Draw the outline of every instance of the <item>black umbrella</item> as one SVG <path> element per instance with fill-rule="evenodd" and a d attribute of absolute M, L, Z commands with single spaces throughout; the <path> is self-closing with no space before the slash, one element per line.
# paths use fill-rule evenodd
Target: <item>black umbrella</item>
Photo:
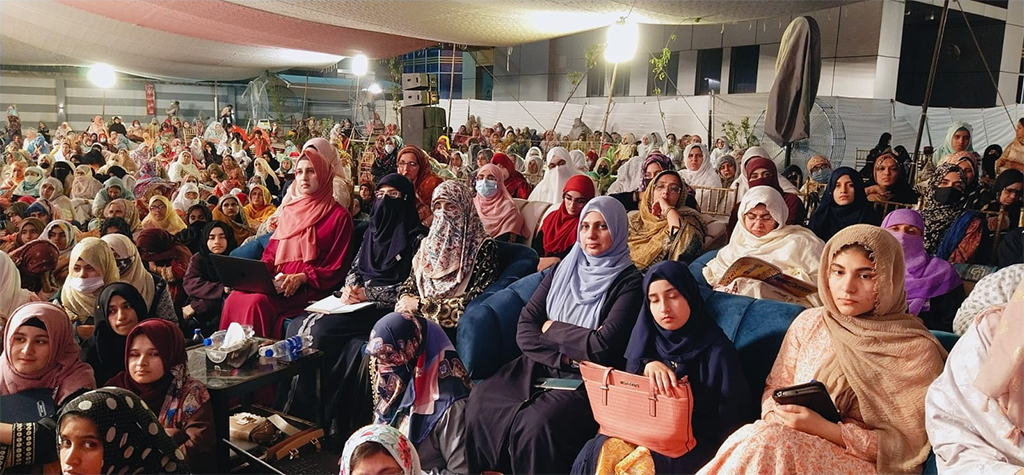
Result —
<path fill-rule="evenodd" d="M 812 17 L 803 16 L 794 19 L 787 28 L 783 36 L 776 65 L 776 76 L 770 93 L 765 120 L 765 134 L 777 144 L 787 148 L 786 163 L 788 167 L 791 144 L 810 137 L 810 112 L 814 103 L 820 78 L 821 64 L 821 52 L 820 31 L 816 21 Z"/>

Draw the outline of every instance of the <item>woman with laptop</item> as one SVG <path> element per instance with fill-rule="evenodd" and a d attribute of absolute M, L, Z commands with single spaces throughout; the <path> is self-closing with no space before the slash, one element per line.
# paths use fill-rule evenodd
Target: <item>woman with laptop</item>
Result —
<path fill-rule="evenodd" d="M 262 260 L 272 271 L 277 294 L 254 293 L 236 290 L 229 294 L 223 307 L 220 328 L 225 329 L 233 322 L 253 326 L 256 335 L 279 339 L 282 335 L 282 322 L 286 319 L 299 315 L 310 301 L 320 300 L 342 284 L 351 257 L 349 246 L 353 229 L 353 221 L 348 211 L 333 199 L 331 182 L 333 164 L 338 161 L 337 150 L 325 138 L 315 138 L 306 142 L 295 166 L 295 179 L 289 188 L 280 209 L 277 227 L 262 255 Z"/>

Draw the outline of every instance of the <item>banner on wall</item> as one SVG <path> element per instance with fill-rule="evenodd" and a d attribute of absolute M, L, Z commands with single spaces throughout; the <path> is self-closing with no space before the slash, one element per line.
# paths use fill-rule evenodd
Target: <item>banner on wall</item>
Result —
<path fill-rule="evenodd" d="M 156 116 L 155 93 L 155 88 L 154 84 L 150 83 L 145 83 L 146 107 L 146 114 L 152 116 Z"/>

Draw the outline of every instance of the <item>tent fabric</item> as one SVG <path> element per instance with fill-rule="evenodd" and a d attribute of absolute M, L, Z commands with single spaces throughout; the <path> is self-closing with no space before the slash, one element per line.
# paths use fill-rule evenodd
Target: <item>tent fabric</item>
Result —
<path fill-rule="evenodd" d="M 769 96 L 765 121 L 765 134 L 781 147 L 810 137 L 810 112 L 814 105 L 821 74 L 821 34 L 816 20 L 808 16 L 795 18 L 787 28 L 783 36 L 776 64 L 776 75 Z"/>

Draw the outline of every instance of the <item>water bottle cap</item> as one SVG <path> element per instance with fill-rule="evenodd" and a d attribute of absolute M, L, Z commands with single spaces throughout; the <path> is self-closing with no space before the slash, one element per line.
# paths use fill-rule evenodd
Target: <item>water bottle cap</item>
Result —
<path fill-rule="evenodd" d="M 194 329 L 194 334 L 197 335 L 201 333 L 200 329 L 196 328 L 198 329 Z"/>
<path fill-rule="evenodd" d="M 204 346 L 211 346 L 212 344 L 212 339 L 210 338 L 205 338 L 203 341 Z"/>
<path fill-rule="evenodd" d="M 273 350 L 271 349 L 267 349 L 265 352 L 264 356 L 269 358 L 273 356 Z"/>

